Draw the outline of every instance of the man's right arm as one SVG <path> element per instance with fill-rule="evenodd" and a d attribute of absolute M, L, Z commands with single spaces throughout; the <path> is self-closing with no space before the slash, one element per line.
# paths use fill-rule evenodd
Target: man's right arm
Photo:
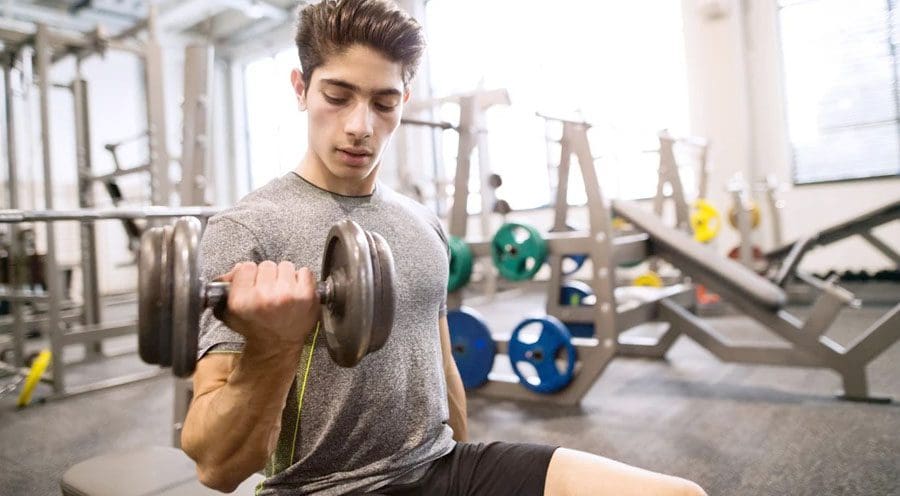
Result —
<path fill-rule="evenodd" d="M 280 428 L 282 411 L 294 378 L 302 346 L 286 347 L 256 345 L 249 341 L 241 353 L 210 353 L 199 361 L 193 378 L 194 396 L 182 433 L 182 448 L 196 463 L 200 481 L 205 485 L 224 492 L 230 492 L 253 473 L 263 468 L 276 443 Z"/>

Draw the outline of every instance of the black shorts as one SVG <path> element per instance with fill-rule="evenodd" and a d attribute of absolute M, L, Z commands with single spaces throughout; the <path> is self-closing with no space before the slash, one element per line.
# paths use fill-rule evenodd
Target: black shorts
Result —
<path fill-rule="evenodd" d="M 494 442 L 487 444 L 459 443 L 451 452 L 434 462 L 419 481 L 411 483 L 391 485 L 378 490 L 376 494 L 395 496 L 419 495 L 440 496 L 465 496 L 542 495 L 550 460 L 557 447 L 531 444 Z"/>

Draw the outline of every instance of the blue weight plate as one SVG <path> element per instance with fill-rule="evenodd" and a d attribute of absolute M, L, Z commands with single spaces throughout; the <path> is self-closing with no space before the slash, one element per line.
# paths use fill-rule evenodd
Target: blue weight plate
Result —
<path fill-rule="evenodd" d="M 570 275 L 578 271 L 584 264 L 589 257 L 585 254 L 577 254 L 575 255 L 565 255 L 563 258 L 563 271 L 562 269 L 564 275 Z M 574 262 L 574 266 L 571 264 L 567 264 L 565 260 L 570 260 Z"/>
<path fill-rule="evenodd" d="M 447 316 L 450 334 L 452 353 L 465 388 L 470 389 L 479 387 L 488 381 L 488 375 L 492 369 L 496 352 L 496 345 L 484 320 L 472 309 L 463 307 L 457 310 L 450 310 Z"/>
<path fill-rule="evenodd" d="M 564 282 L 561 287 L 559 304 L 565 306 L 578 306 L 585 305 L 584 300 L 585 298 L 594 294 L 592 288 L 587 284 L 583 282 L 575 280 Z"/>
<path fill-rule="evenodd" d="M 564 388 L 572 381 L 577 354 L 568 330 L 562 322 L 551 316 L 526 319 L 517 326 L 511 335 L 508 346 L 508 352 L 512 367 L 524 387 L 535 392 L 547 394 L 556 392 Z M 527 343 L 523 341 L 522 330 L 536 324 L 540 324 L 540 331 L 536 341 Z M 527 377 L 519 366 L 520 361 L 528 363 L 537 371 L 537 377 Z M 556 363 L 559 357 L 563 358 L 562 371 Z"/>

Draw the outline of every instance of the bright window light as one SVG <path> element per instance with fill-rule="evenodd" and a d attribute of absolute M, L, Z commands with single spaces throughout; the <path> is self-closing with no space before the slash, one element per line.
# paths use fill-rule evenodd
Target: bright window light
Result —
<path fill-rule="evenodd" d="M 506 0 L 430 0 L 427 4 L 427 26 L 433 92 L 436 97 L 478 88 L 508 88 L 513 106 L 493 109 L 487 114 L 491 168 L 504 178 L 504 197 L 514 209 L 538 207 L 551 203 L 548 166 L 559 162 L 558 147 L 553 157 L 549 155 L 545 135 L 558 136 L 558 130 L 547 129 L 534 112 L 582 117 L 593 125 L 590 135 L 592 150 L 603 190 L 606 197 L 635 198 L 654 196 L 658 161 L 656 134 L 664 127 L 679 133 L 688 130 L 688 106 L 681 1 L 649 0 L 622 2 L 590 2 L 571 0 L 537 3 Z M 456 148 L 444 139 L 444 161 L 448 174 L 453 174 Z M 570 185 L 569 201 L 574 204 L 585 200 L 581 183 Z"/>
<path fill-rule="evenodd" d="M 245 86 L 251 189 L 255 189 L 295 168 L 307 147 L 307 118 L 298 109 L 290 78 L 290 71 L 299 65 L 296 49 L 292 47 L 279 52 L 275 56 L 259 59 L 247 64 L 245 71 Z"/>

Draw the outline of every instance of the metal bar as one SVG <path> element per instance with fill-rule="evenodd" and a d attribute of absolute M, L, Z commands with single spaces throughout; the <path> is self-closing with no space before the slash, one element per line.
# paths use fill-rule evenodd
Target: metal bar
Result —
<path fill-rule="evenodd" d="M 900 304 L 897 304 L 872 325 L 847 347 L 847 355 L 852 363 L 861 366 L 871 361 L 883 352 L 900 338 Z"/>
<path fill-rule="evenodd" d="M 411 118 L 401 118 L 401 125 L 422 126 L 442 129 L 444 130 L 457 129 L 455 126 L 448 122 L 444 121 L 430 121 Z"/>
<path fill-rule="evenodd" d="M 871 231 L 860 234 L 861 236 L 880 252 L 889 259 L 897 266 L 900 266 L 900 254 L 874 235 Z"/>
<path fill-rule="evenodd" d="M 181 178 L 179 192 L 180 206 L 205 204 L 205 187 L 207 180 L 210 138 L 209 126 L 211 121 L 212 101 L 212 78 L 214 54 L 212 44 L 190 44 L 185 48 L 183 118 L 183 132 L 181 162 Z"/>
<path fill-rule="evenodd" d="M 144 69 L 147 106 L 148 132 L 149 137 L 148 142 L 149 163 L 151 164 L 151 202 L 155 205 L 171 205 L 171 200 L 170 196 L 172 187 L 169 176 L 169 159 L 167 145 L 165 103 L 163 83 L 163 73 L 162 50 L 156 36 L 156 18 L 157 8 L 156 4 L 151 4 L 150 11 L 147 21 L 147 30 L 149 37 L 145 45 L 146 51 Z"/>
<path fill-rule="evenodd" d="M 50 131 L 51 125 L 50 117 L 49 82 L 51 52 L 49 31 L 44 24 L 37 24 L 35 45 L 39 91 L 42 151 L 44 182 L 44 203 L 46 209 L 52 210 L 54 198 L 53 185 L 52 151 Z M 54 362 L 52 372 L 54 393 L 65 392 L 65 369 L 62 358 L 63 346 L 59 338 L 63 330 L 60 324 L 60 301 L 62 297 L 62 282 L 56 259 L 56 242 L 53 222 L 49 222 L 46 227 L 46 237 L 45 276 L 47 284 L 47 290 L 51 297 L 48 310 L 49 327 L 48 332 Z"/>
<path fill-rule="evenodd" d="M 18 164 L 14 97 L 12 71 L 16 56 L 10 53 L 3 62 L 7 152 L 9 201 L 9 208 L 18 208 Z M 19 301 L 10 301 L 11 313 L 13 317 L 13 360 L 15 366 L 24 366 L 25 360 L 24 353 L 25 329 L 23 307 Z M 22 255 L 20 239 L 20 230 L 16 224 L 10 227 L 10 247 L 8 257 L 10 270 L 9 277 L 10 287 L 15 290 L 19 287 L 18 272 L 13 261 L 19 259 Z"/>
<path fill-rule="evenodd" d="M 211 217 L 221 211 L 221 208 L 209 207 L 176 207 L 150 206 L 150 207 L 119 209 L 98 209 L 64 210 L 57 211 L 51 210 L 37 210 L 33 211 L 13 210 L 0 210 L 0 223 L 44 222 L 63 221 L 81 221 L 86 222 L 111 219 L 119 220 L 126 219 L 147 219 L 170 218 L 185 216 L 204 218 Z"/>
<path fill-rule="evenodd" d="M 662 319 L 670 322 L 672 326 L 711 352 L 720 360 L 730 362 L 773 365 L 811 367 L 824 366 L 823 362 L 814 355 L 803 350 L 789 346 L 751 346 L 730 344 L 714 330 L 714 328 L 674 302 L 666 300 L 661 302 L 660 315 Z"/>
<path fill-rule="evenodd" d="M 76 149 L 76 158 L 79 187 L 79 207 L 84 208 L 94 208 L 93 182 L 90 176 L 92 169 L 89 100 L 87 82 L 81 78 L 75 78 L 72 82 L 72 90 L 74 106 Z M 97 251 L 95 227 L 93 223 L 81 223 L 80 227 L 83 316 L 82 324 L 86 326 L 99 324 L 102 319 L 99 290 Z M 98 341 L 94 345 L 85 347 L 87 354 L 98 356 L 102 354 L 102 343 Z"/>
<path fill-rule="evenodd" d="M 783 261 L 773 281 L 777 286 L 784 287 L 789 281 L 791 276 L 795 275 L 796 270 L 806 252 L 815 239 L 811 237 L 807 237 L 796 241 Z"/>
<path fill-rule="evenodd" d="M 59 393 L 48 399 L 62 399 L 82 394 L 130 384 L 137 382 L 155 378 L 168 373 L 165 369 L 154 370 L 125 375 L 88 384 L 71 387 Z"/>
<path fill-rule="evenodd" d="M 142 173 L 151 172 L 150 164 L 146 164 L 124 169 L 120 169 L 104 174 L 91 176 L 90 179 L 95 182 L 102 182 L 119 177 L 126 176 L 138 173 Z"/>
<path fill-rule="evenodd" d="M 136 327 L 136 323 L 132 321 L 127 322 L 87 325 L 81 328 L 68 331 L 63 335 L 61 340 L 64 345 L 93 343 L 103 339 L 111 338 L 135 333 Z"/>

